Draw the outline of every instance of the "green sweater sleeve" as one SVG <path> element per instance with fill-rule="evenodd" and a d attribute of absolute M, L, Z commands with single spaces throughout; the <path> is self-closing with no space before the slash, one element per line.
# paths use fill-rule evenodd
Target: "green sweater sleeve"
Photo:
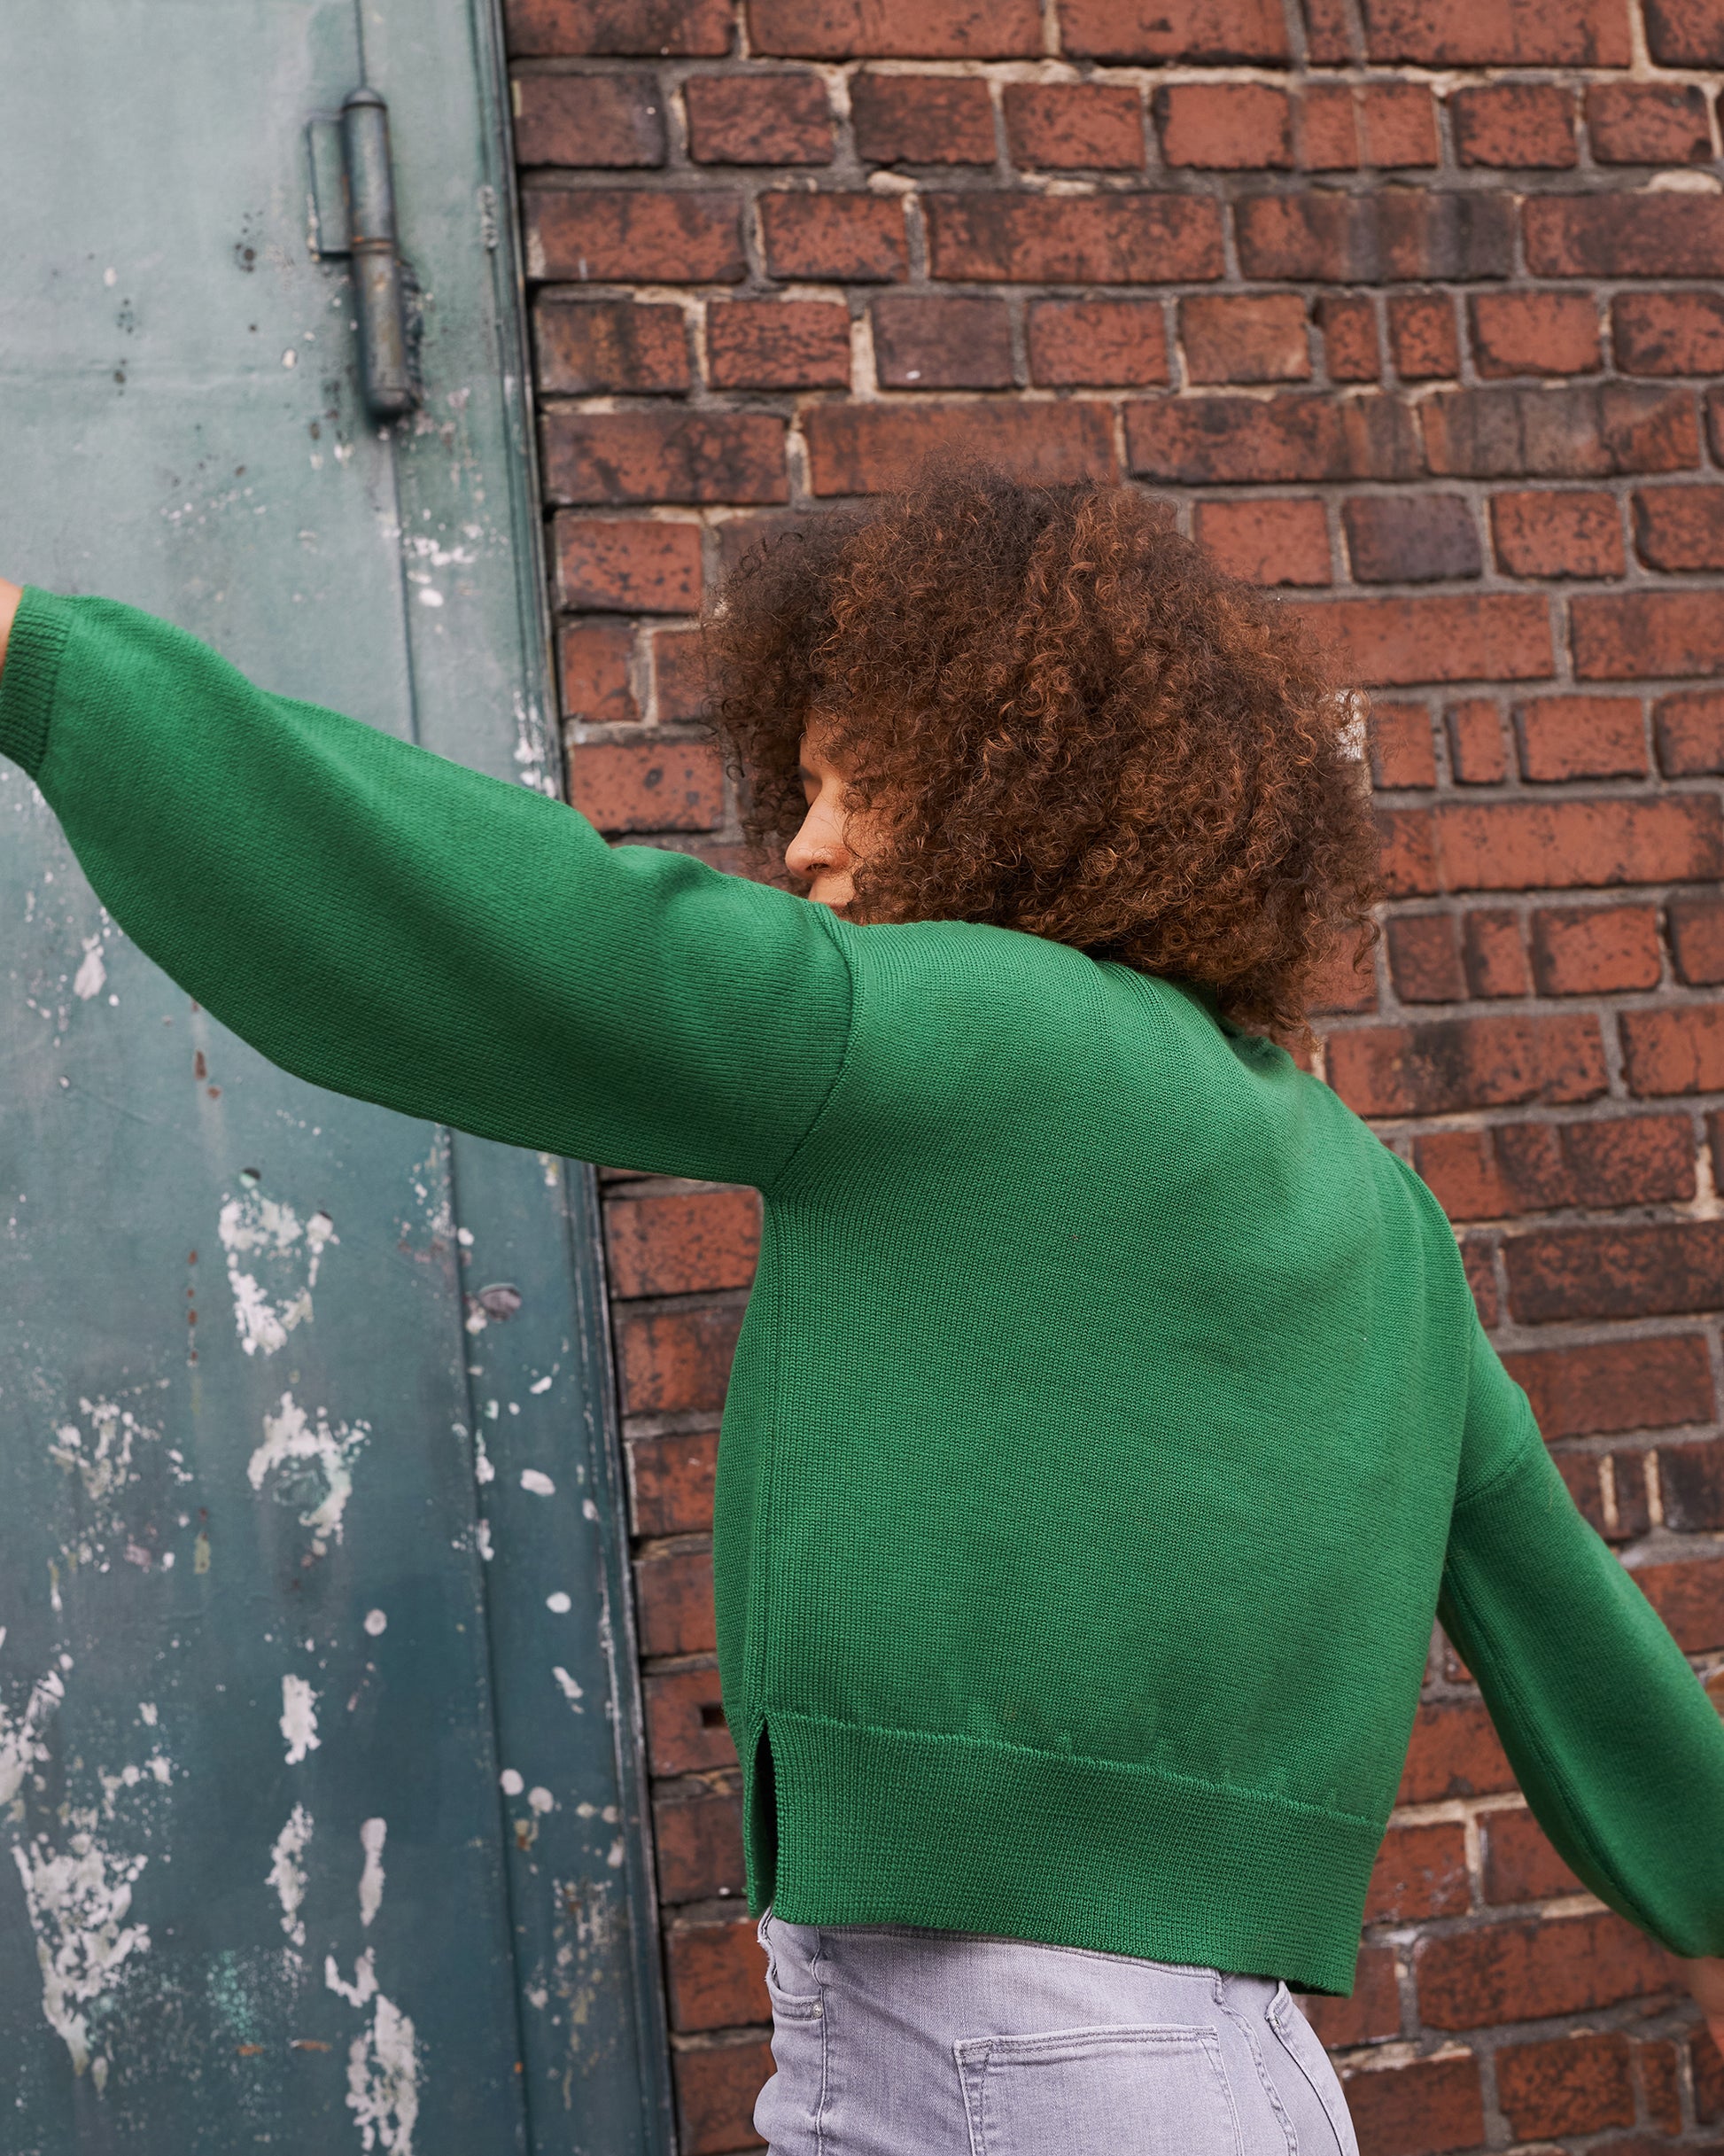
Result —
<path fill-rule="evenodd" d="M 609 846 L 579 813 L 533 790 L 485 776 L 322 707 L 265 693 L 192 635 L 128 606 L 26 589 L 0 680 L 0 748 L 34 776 L 95 890 L 120 927 L 188 992 L 276 1063 L 323 1086 L 482 1135 L 547 1151 L 681 1175 L 771 1186 L 816 1117 L 843 1062 L 850 1020 L 850 972 L 821 907 L 662 848 Z"/>
<path fill-rule="evenodd" d="M 1476 1679 L 1528 1803 L 1557 1850 L 1588 1887 L 1608 1905 L 1682 1957 L 1724 1954 L 1724 1726 L 1688 1661 L 1628 1572 L 1578 1511 L 1542 1439 L 1525 1393 L 1511 1381 L 1475 1317 L 1460 1488 L 1453 1513 L 1439 1606 L 1441 1620 Z"/>

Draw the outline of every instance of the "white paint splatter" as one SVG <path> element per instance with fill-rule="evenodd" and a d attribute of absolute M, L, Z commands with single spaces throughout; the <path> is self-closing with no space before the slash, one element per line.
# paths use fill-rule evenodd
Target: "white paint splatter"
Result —
<path fill-rule="evenodd" d="M 505 1767 L 500 1773 L 500 1785 L 505 1794 L 510 1795 L 519 1795 L 524 1786 L 523 1778 L 517 1770 Z"/>
<path fill-rule="evenodd" d="M 105 1999 L 126 1973 L 122 1965 L 150 1945 L 147 1926 L 126 1924 L 135 1883 L 148 1862 L 147 1856 L 111 1853 L 97 1839 L 96 1810 L 74 1810 L 67 1816 L 70 1832 L 65 1853 L 56 1850 L 44 1835 L 13 1849 L 35 1939 L 45 2019 L 66 2044 L 76 2075 L 92 2068 L 88 2009 Z M 93 2079 L 105 2081 L 106 2057 L 97 2059 Z"/>
<path fill-rule="evenodd" d="M 15 1716 L 0 1703 L 0 1807 L 12 1802 L 31 1767 L 47 1762 L 49 1751 L 41 1732 L 66 1696 L 60 1674 L 51 1670 L 33 1685 L 20 1714 Z"/>
<path fill-rule="evenodd" d="M 560 1615 L 569 1613 L 571 1607 L 571 1599 L 566 1592 L 557 1591 L 546 1597 L 546 1606 L 552 1613 Z"/>
<path fill-rule="evenodd" d="M 385 1613 L 380 1608 L 374 1608 L 368 1613 L 363 1621 L 363 1628 L 367 1634 L 374 1638 L 381 1635 L 386 1630 L 387 1619 Z"/>
<path fill-rule="evenodd" d="M 353 2006 L 362 2009 L 377 1992 L 375 1971 L 375 1949 L 367 1948 L 356 1961 L 353 1981 L 350 1983 L 342 1978 L 333 1955 L 325 1956 L 325 1981 L 327 1988 L 345 1998 Z"/>
<path fill-rule="evenodd" d="M 555 1494 L 555 1484 L 549 1475 L 538 1469 L 529 1468 L 522 1471 L 519 1478 L 522 1488 L 531 1493 L 547 1497 Z"/>
<path fill-rule="evenodd" d="M 528 1389 L 530 1393 L 536 1396 L 541 1395 L 549 1390 L 554 1382 L 553 1377 L 548 1374 L 533 1382 Z"/>
<path fill-rule="evenodd" d="M 555 1801 L 552 1793 L 544 1786 L 536 1786 L 527 1793 L 527 1800 L 531 1810 L 537 1814 L 546 1814 L 554 1809 Z"/>
<path fill-rule="evenodd" d="M 288 1764 L 300 1763 L 310 1751 L 320 1747 L 321 1740 L 317 1733 L 315 1703 L 318 1695 L 307 1679 L 290 1672 L 282 1677 L 283 1709 L 279 1725 L 287 1747 L 285 1760 Z"/>
<path fill-rule="evenodd" d="M 491 1525 L 488 1521 L 481 1520 L 476 1523 L 474 1530 L 474 1545 L 482 1560 L 488 1562 L 493 1559 L 494 1553 L 491 1532 Z"/>
<path fill-rule="evenodd" d="M 140 1422 L 131 1411 L 106 1399 L 93 1402 L 81 1397 L 78 1407 L 89 1424 L 87 1431 L 70 1420 L 58 1427 L 48 1455 L 64 1468 L 77 1471 L 89 1498 L 95 1504 L 106 1500 L 134 1478 L 133 1447 L 136 1440 L 154 1440 L 160 1434 Z"/>
<path fill-rule="evenodd" d="M 281 1905 L 282 1927 L 297 1946 L 306 1945 L 306 1926 L 299 1913 L 304 1899 L 307 1880 L 307 1872 L 299 1861 L 312 1836 L 313 1819 L 304 1806 L 297 1803 L 272 1847 L 272 1864 L 265 1882 L 276 1891 Z"/>
<path fill-rule="evenodd" d="M 381 1905 L 385 1876 L 381 1859 L 386 1835 L 386 1822 L 380 1816 L 365 1820 L 361 1826 L 361 1837 L 364 1853 L 364 1863 L 358 1890 L 361 1926 L 367 1927 L 371 1925 Z"/>
<path fill-rule="evenodd" d="M 74 993 L 82 1000 L 91 1000 L 100 992 L 106 981 L 105 968 L 101 947 L 102 938 L 98 935 L 82 938 L 84 955 L 73 982 Z"/>
<path fill-rule="evenodd" d="M 227 1272 L 239 1336 L 246 1354 L 273 1354 L 284 1344 L 289 1332 L 313 1316 L 311 1297 L 325 1247 L 339 1241 L 329 1215 L 320 1210 L 302 1226 L 292 1208 L 248 1188 L 239 1198 L 224 1198 L 219 1217 L 219 1233 L 227 1255 Z M 242 1257 L 269 1271 L 276 1293 L 272 1297 L 253 1272 L 241 1269 Z"/>
<path fill-rule="evenodd" d="M 365 2152 L 379 2147 L 389 2156 L 411 2156 L 413 2133 L 419 2108 L 417 2061 L 414 2022 L 387 1998 L 379 1996 L 369 2028 L 353 2041 L 349 2051 L 347 2105 L 354 2111 Z"/>
<path fill-rule="evenodd" d="M 341 1541 L 344 1510 L 353 1489 L 351 1461 L 370 1434 L 370 1425 L 364 1421 L 330 1425 L 324 1409 L 318 1409 L 315 1425 L 287 1391 L 283 1393 L 279 1414 L 263 1417 L 264 1442 L 252 1453 L 247 1472 L 252 1489 L 260 1491 L 271 1473 L 281 1475 L 280 1494 L 288 1501 L 313 1499 L 299 1514 L 300 1524 L 313 1529 L 313 1550 L 318 1557 L 326 1554 L 330 1539 Z"/>
<path fill-rule="evenodd" d="M 577 1713 L 583 1711 L 579 1703 L 584 1695 L 582 1688 L 568 1671 L 561 1666 L 553 1666 L 553 1676 L 566 1699 Z"/>

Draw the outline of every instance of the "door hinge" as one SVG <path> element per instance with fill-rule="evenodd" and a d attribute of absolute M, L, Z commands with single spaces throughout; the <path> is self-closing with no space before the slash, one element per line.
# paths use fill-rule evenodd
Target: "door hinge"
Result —
<path fill-rule="evenodd" d="M 312 179 L 313 246 L 319 257 L 349 257 L 353 265 L 362 394 L 368 409 L 378 418 L 400 417 L 421 401 L 409 362 L 404 267 L 398 250 L 386 104 L 376 91 L 361 86 L 345 98 L 339 114 L 315 114 L 307 124 Z"/>

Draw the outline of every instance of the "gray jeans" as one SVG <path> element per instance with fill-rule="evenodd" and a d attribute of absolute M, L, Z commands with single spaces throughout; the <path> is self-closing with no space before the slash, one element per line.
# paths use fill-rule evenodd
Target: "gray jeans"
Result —
<path fill-rule="evenodd" d="M 753 2121 L 774 2156 L 1359 2156 L 1338 2076 L 1285 1984 L 1271 1980 L 1061 1946 L 900 1926 L 804 1926 L 766 1911 L 757 1930 L 767 1958 L 776 2069 L 757 2098 Z"/>

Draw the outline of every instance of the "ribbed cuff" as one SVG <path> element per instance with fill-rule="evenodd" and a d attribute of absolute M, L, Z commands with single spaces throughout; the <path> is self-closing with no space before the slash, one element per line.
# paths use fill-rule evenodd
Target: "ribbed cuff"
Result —
<path fill-rule="evenodd" d="M 0 751 L 23 767 L 32 778 L 36 777 L 46 757 L 55 687 L 72 620 L 71 604 L 66 599 L 27 584 L 9 635 L 4 668 L 0 670 Z"/>

